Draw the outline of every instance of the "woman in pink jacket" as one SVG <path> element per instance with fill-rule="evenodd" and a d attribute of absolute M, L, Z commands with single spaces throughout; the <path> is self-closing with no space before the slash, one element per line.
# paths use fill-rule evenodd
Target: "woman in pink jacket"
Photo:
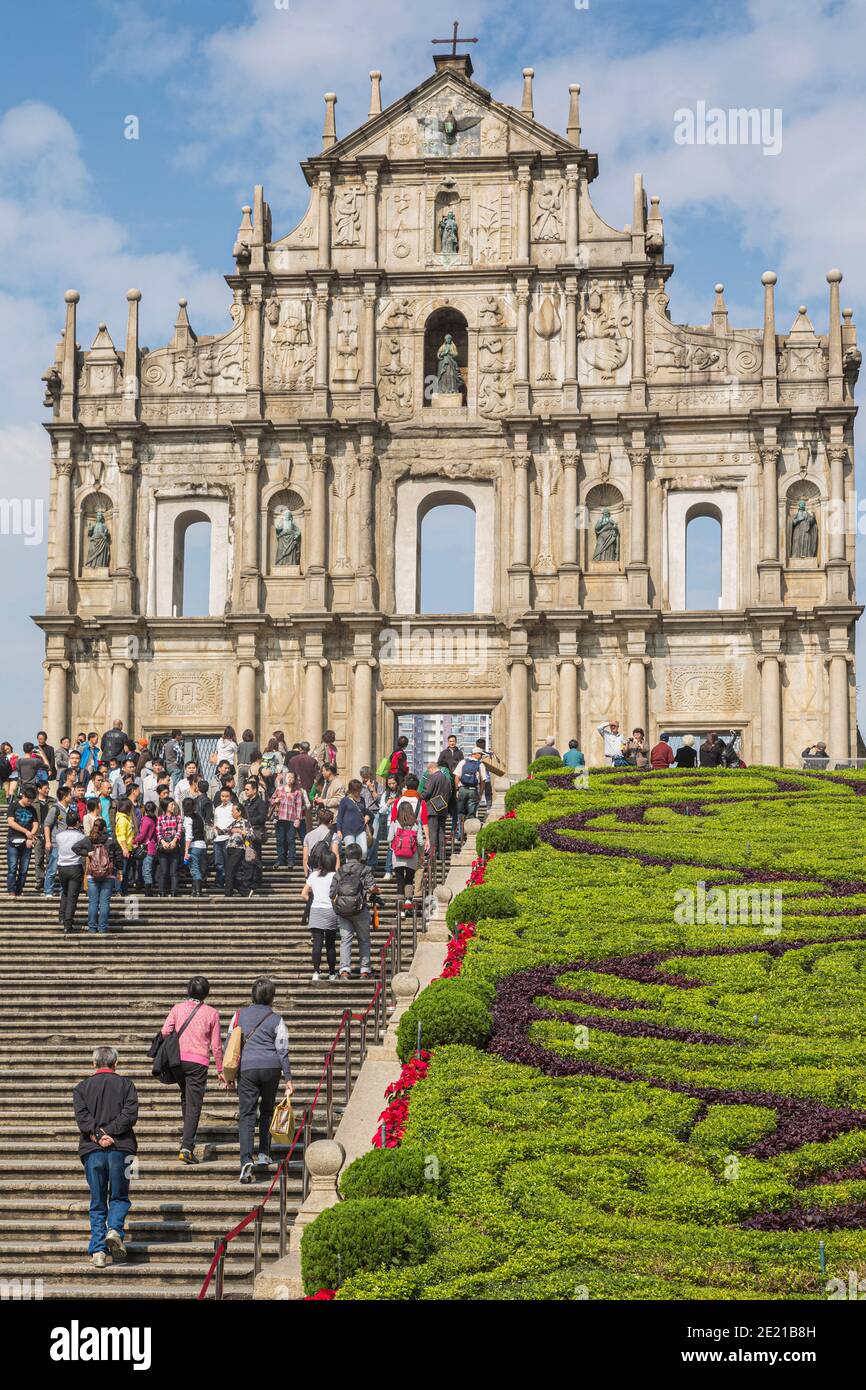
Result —
<path fill-rule="evenodd" d="M 151 800 L 144 805 L 139 827 L 133 842 L 134 852 L 142 846 L 146 852 L 139 865 L 146 896 L 153 895 L 154 873 L 156 860 L 157 842 L 156 824 L 157 818 L 157 807 Z"/>
<path fill-rule="evenodd" d="M 196 975 L 189 981 L 186 1001 L 174 1005 L 161 1029 L 163 1037 L 174 1031 L 178 1036 L 181 1064 L 179 1079 L 183 1120 L 183 1133 L 178 1159 L 186 1165 L 199 1162 L 194 1153 L 195 1140 L 206 1088 L 210 1057 L 212 1053 L 220 1083 L 226 1090 L 229 1084 L 223 1074 L 223 1059 L 220 1032 L 220 1019 L 218 1011 L 204 1002 L 209 992 L 209 982 L 204 976 Z"/>

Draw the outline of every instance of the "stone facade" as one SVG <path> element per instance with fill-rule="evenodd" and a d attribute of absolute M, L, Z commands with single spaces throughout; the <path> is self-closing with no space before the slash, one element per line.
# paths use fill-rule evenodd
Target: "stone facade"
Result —
<path fill-rule="evenodd" d="M 602 752 L 593 725 L 612 716 L 648 731 L 740 728 L 746 761 L 793 762 L 806 742 L 825 736 L 836 759 L 854 751 L 854 530 L 841 519 L 853 504 L 852 401 L 859 357 L 850 311 L 840 311 L 839 271 L 829 272 L 829 332 L 817 334 L 803 308 L 789 333 L 776 333 L 773 273 L 765 274 L 763 327 L 731 328 L 720 285 L 707 326 L 678 326 L 669 318 L 662 214 L 636 177 L 631 223 L 622 231 L 603 223 L 588 197 L 598 160 L 581 145 L 577 86 L 571 87 L 565 138 L 534 121 L 529 69 L 521 110 L 502 105 L 473 80 L 469 58 L 445 55 L 430 78 L 382 112 L 374 74 L 371 117 L 339 141 L 329 93 L 322 150 L 301 166 L 312 193 L 306 214 L 290 234 L 275 239 L 261 187 L 244 213 L 232 254 L 230 328 L 223 335 L 196 337 L 183 299 L 170 343 L 152 351 L 138 344 L 139 291 L 129 291 L 125 350 L 116 349 L 103 325 L 89 351 L 76 345 L 76 292 L 66 294 L 66 327 L 45 380 L 53 463 L 47 604 L 44 720 L 50 740 L 121 717 L 135 731 L 217 732 L 225 722 L 312 738 L 331 725 L 356 768 L 390 746 L 394 714 L 407 710 L 492 710 L 495 745 L 519 773 L 544 733 L 578 737 L 594 762 Z M 475 615 L 419 618 L 416 551 L 421 517 L 448 500 L 470 504 L 477 514 Z M 684 534 L 690 516 L 713 514 L 723 524 L 723 594 L 718 612 L 686 611 Z M 209 618 L 182 616 L 182 542 L 187 525 L 206 518 L 213 528 Z M 801 498 L 817 521 L 817 555 L 792 558 L 791 521 Z M 447 331 L 456 343 L 462 390 L 435 393 L 436 355 Z M 88 564 L 88 527 L 101 509 L 111 534 L 108 565 Z M 277 564 L 277 523 L 299 527 L 301 548 Z M 607 511 L 619 542 L 597 559 L 596 528 Z"/>

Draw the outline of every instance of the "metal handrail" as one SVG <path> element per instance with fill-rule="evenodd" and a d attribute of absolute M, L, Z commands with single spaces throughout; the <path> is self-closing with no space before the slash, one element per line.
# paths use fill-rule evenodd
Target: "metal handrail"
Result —
<path fill-rule="evenodd" d="M 302 1117 L 287 1153 L 280 1161 L 277 1171 L 266 1194 L 233 1229 L 215 1240 L 212 1262 L 197 1296 L 198 1301 L 203 1300 L 212 1281 L 215 1299 L 223 1300 L 225 1261 L 230 1244 L 249 1224 L 254 1223 L 254 1278 L 260 1272 L 262 1257 L 262 1228 L 265 1206 L 277 1187 L 279 1192 L 279 1248 L 281 1258 L 287 1249 L 288 1166 L 300 1142 L 305 1156 L 311 1142 L 314 1116 L 323 1088 L 325 1092 L 325 1129 L 327 1138 L 332 1140 L 336 1128 L 334 1121 L 334 1064 L 339 1044 L 343 1039 L 343 1088 L 346 1105 L 350 1102 L 352 1087 L 352 1024 L 358 1022 L 360 1066 L 367 1054 L 367 1022 L 373 1014 L 375 1045 L 381 1044 L 384 1031 L 386 997 L 389 981 L 402 966 L 397 963 L 397 929 L 390 931 L 380 950 L 379 974 L 372 997 L 363 1011 L 344 1010 L 326 1056 L 322 1072 L 312 1100 L 302 1113 Z M 309 1172 L 304 1161 L 302 1167 L 302 1203 L 309 1195 Z"/>

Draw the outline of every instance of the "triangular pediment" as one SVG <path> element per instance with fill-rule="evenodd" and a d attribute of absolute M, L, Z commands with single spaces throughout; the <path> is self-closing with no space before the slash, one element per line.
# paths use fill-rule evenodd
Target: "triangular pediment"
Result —
<path fill-rule="evenodd" d="M 322 155 L 330 162 L 377 156 L 391 159 L 438 158 L 457 159 L 466 157 L 497 156 L 523 151 L 552 155 L 573 152 L 575 148 L 567 139 L 549 130 L 525 113 L 496 101 L 486 89 L 455 71 L 444 70 L 432 74 L 427 80 L 333 145 Z"/>

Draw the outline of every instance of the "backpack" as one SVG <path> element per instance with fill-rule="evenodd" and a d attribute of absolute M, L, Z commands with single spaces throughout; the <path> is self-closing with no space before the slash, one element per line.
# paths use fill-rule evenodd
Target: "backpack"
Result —
<path fill-rule="evenodd" d="M 330 896 L 336 915 L 345 918 L 354 917 L 364 909 L 366 896 L 363 881 L 363 865 L 356 861 L 350 861 L 336 873 L 330 887 Z"/>
<path fill-rule="evenodd" d="M 113 876 L 114 868 L 112 857 L 106 843 L 95 845 L 90 854 L 89 875 L 93 880 L 100 881 L 105 880 Z"/>
<path fill-rule="evenodd" d="M 160 1029 L 148 1050 L 148 1054 L 153 1060 L 152 1075 L 164 1084 L 178 1084 L 177 1074 L 181 1066 L 179 1039 L 202 1005 L 199 1001 L 179 1030 L 174 1030 L 167 1035 L 163 1036 Z"/>
<path fill-rule="evenodd" d="M 461 773 L 461 786 L 466 787 L 476 787 L 478 784 L 480 761 L 479 759 L 465 759 Z"/>
<path fill-rule="evenodd" d="M 376 769 L 376 773 L 377 777 L 384 777 L 389 773 L 391 764 L 391 755 L 385 755 L 380 761 Z"/>
<path fill-rule="evenodd" d="M 336 831 L 332 828 L 329 828 L 327 834 L 313 846 L 309 853 L 308 860 L 308 866 L 310 870 L 318 869 L 322 852 L 327 849 L 331 848 Z"/>
<path fill-rule="evenodd" d="M 404 826 L 398 824 L 391 843 L 392 854 L 396 858 L 411 858 L 416 854 L 418 847 L 417 817 L 420 811 L 420 801 L 415 812 L 416 825 Z"/>

